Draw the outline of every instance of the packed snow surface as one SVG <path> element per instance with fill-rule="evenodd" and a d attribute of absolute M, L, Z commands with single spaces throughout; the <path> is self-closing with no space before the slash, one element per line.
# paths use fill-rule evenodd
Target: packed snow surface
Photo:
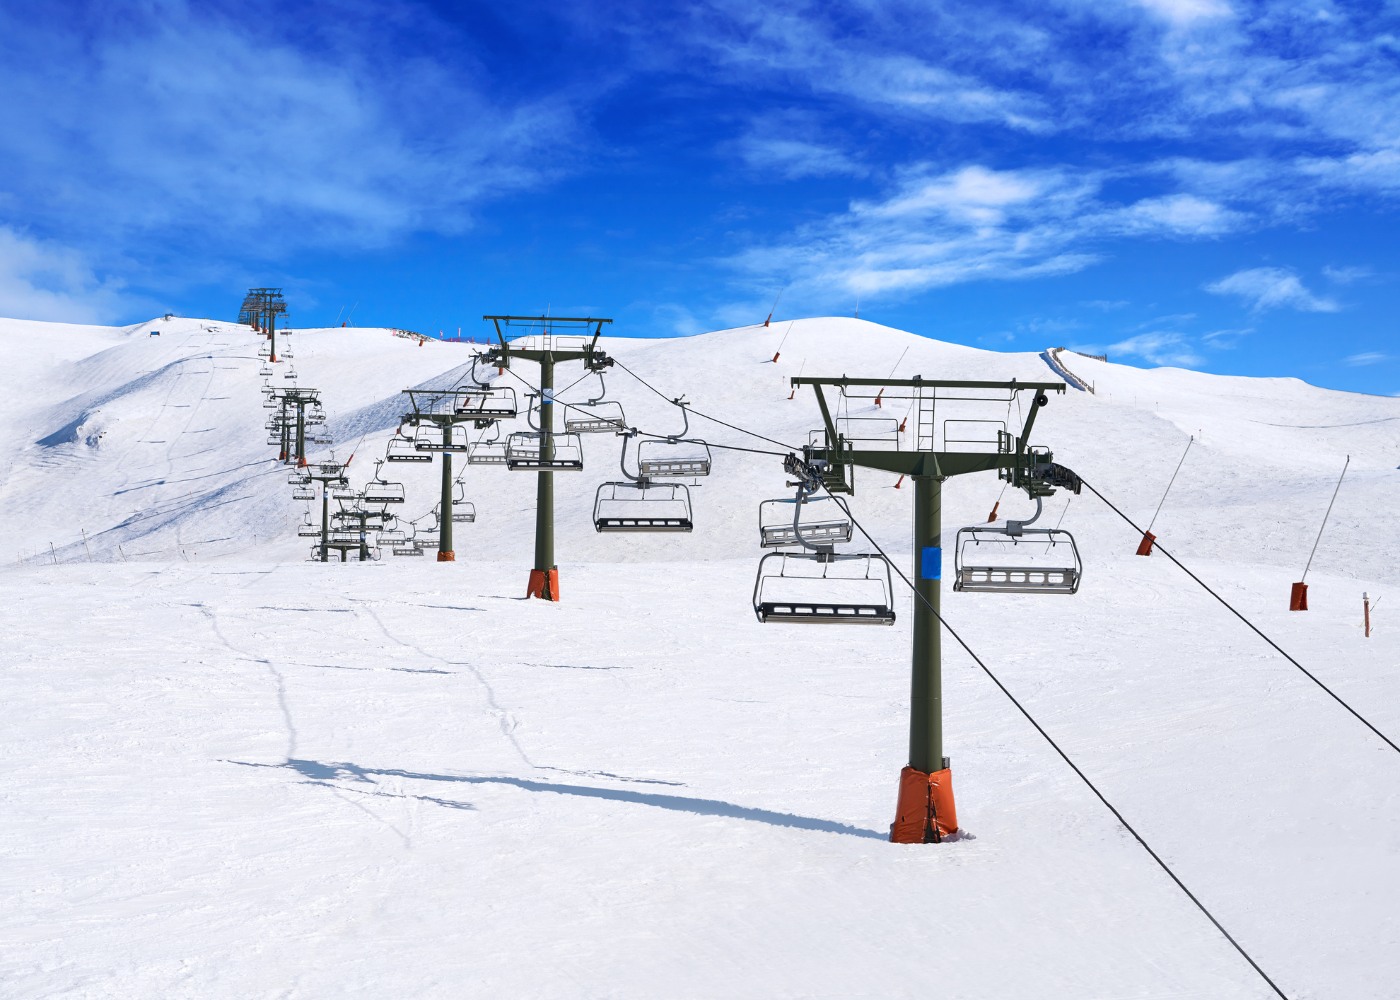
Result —
<path fill-rule="evenodd" d="M 751 611 L 761 500 L 791 495 L 780 457 L 821 422 L 810 388 L 790 396 L 790 375 L 885 377 L 903 353 L 895 377 L 1058 381 L 1039 355 L 977 351 L 850 319 L 797 320 L 773 364 L 786 324 L 673 340 L 607 339 L 606 393 L 644 431 L 679 433 L 678 395 L 691 402 L 690 434 L 771 454 L 714 449 L 714 474 L 693 484 L 695 532 L 662 536 L 596 534 L 591 523 L 594 489 L 618 477 L 619 437 L 587 435 L 584 472 L 555 475 L 562 603 L 523 600 L 533 549 L 535 476 L 457 462 L 478 520 L 457 526 L 456 563 L 390 557 L 371 564 L 313 563 L 295 528 L 310 516 L 266 442 L 256 335 L 234 324 L 173 318 L 121 329 L 0 321 L 6 364 L 0 375 L 0 497 L 11 514 L 0 576 L 3 812 L 0 816 L 0 997 L 694 997 L 1231 998 L 1273 994 L 946 633 L 943 710 L 963 835 L 943 845 L 889 845 L 896 777 L 907 758 L 910 595 L 897 585 L 893 628 L 760 626 Z M 1048 499 L 1044 520 L 1073 531 L 1086 567 L 1075 597 L 943 593 L 947 620 L 1290 997 L 1384 998 L 1400 994 L 1400 757 L 1160 555 L 1135 557 L 1136 533 L 1090 493 Z M 1396 628 L 1400 400 L 1325 391 L 1297 381 L 1130 368 L 1064 353 L 1061 360 L 1097 391 L 1053 393 L 1031 435 L 1142 525 L 1151 519 L 1190 436 L 1196 439 L 1152 530 L 1173 553 L 1392 739 L 1400 738 L 1400 628 Z M 471 371 L 471 345 L 415 342 L 379 329 L 296 330 L 269 381 L 322 390 L 333 445 L 311 455 L 345 461 L 362 485 L 397 428 L 405 387 L 450 384 Z M 858 469 L 852 510 L 901 567 L 910 564 L 911 489 L 893 476 Z M 988 474 L 950 479 L 943 492 L 945 584 L 956 527 L 1033 511 Z M 438 496 L 438 462 L 383 467 L 408 489 L 401 520 L 425 522 Z M 1347 456 L 1351 462 L 1308 575 L 1310 612 L 1286 610 Z M 596 399 L 599 381 L 572 364 L 555 375 L 561 401 Z M 477 372 L 525 397 L 539 370 L 522 363 Z M 899 421 L 908 405 L 850 399 L 841 416 Z M 1362 592 L 1379 599 L 1372 638 L 1362 637 Z M 984 417 L 1018 427 L 1024 413 L 999 402 Z M 699 414 L 762 433 L 747 437 Z"/>

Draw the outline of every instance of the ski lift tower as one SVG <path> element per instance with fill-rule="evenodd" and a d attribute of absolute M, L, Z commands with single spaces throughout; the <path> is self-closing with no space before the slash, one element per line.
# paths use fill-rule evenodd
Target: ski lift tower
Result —
<path fill-rule="evenodd" d="M 538 363 L 540 367 L 539 427 L 537 445 L 522 442 L 519 461 L 512 461 L 508 442 L 506 467 L 537 470 L 537 509 L 534 565 L 528 583 L 527 596 L 556 601 L 560 598 L 558 574 L 554 551 L 553 474 L 556 469 L 581 467 L 581 448 L 576 462 L 563 464 L 557 459 L 553 421 L 554 366 L 559 363 L 581 361 L 588 371 L 601 372 L 615 362 L 597 347 L 603 325 L 613 322 L 609 318 L 488 315 L 482 318 L 493 323 L 498 342 L 483 355 L 485 361 L 503 370 L 510 367 L 512 359 Z M 538 333 L 508 341 L 503 329 L 520 325 Z M 567 331 L 562 337 L 555 333 L 560 330 Z"/>
<path fill-rule="evenodd" d="M 346 473 L 349 463 L 349 459 L 346 463 L 325 462 L 307 466 L 302 474 L 309 481 L 320 482 L 322 503 L 319 555 L 321 562 L 329 562 L 328 556 L 331 546 L 331 531 L 329 502 L 333 490 L 349 491 L 350 485 Z"/>
<path fill-rule="evenodd" d="M 1065 393 L 1066 385 L 1059 382 L 946 381 L 923 379 L 799 378 L 791 378 L 792 387 L 812 385 L 824 424 L 804 448 L 803 463 L 790 456 L 789 472 L 835 493 L 853 494 L 855 465 L 914 479 L 915 598 L 913 624 L 909 760 L 901 775 L 896 817 L 890 840 L 901 843 L 934 843 L 957 830 L 949 760 L 944 755 L 941 695 L 941 639 L 939 622 L 942 556 L 942 483 L 950 477 L 988 471 L 1037 500 L 1052 494 L 1057 485 L 1078 492 L 1079 482 L 1072 472 L 1053 463 L 1051 451 L 1028 444 L 1038 410 L 1049 403 L 1049 392 Z M 823 390 L 836 389 L 845 402 L 872 401 L 883 388 L 884 400 L 908 399 L 918 416 L 910 434 L 900 434 L 897 419 L 871 416 L 834 416 Z M 1014 407 L 1022 416 L 1019 431 L 1009 425 Z"/>
<path fill-rule="evenodd" d="M 279 360 L 276 351 L 276 331 L 277 317 L 287 315 L 287 306 L 280 288 L 251 288 L 245 297 L 240 316 L 240 322 L 246 317 L 251 318 L 255 332 L 263 332 L 270 342 L 270 362 L 275 363 Z"/>
<path fill-rule="evenodd" d="M 282 403 L 282 446 L 280 458 L 287 464 L 294 464 L 301 469 L 307 466 L 306 447 L 307 408 L 311 407 L 314 412 L 319 412 L 321 408 L 318 389 L 288 388 L 280 391 L 279 397 Z M 295 409 L 295 428 L 294 432 L 290 412 Z"/>
<path fill-rule="evenodd" d="M 508 413 L 481 408 L 480 392 L 450 387 L 450 389 L 403 390 L 413 409 L 401 417 L 402 423 L 415 427 L 413 447 L 417 452 L 442 453 L 441 509 L 450 513 L 443 518 L 438 543 L 437 562 L 455 561 L 451 509 L 453 497 L 452 454 L 470 452 L 468 425 L 483 429 L 514 412 L 513 402 Z"/>

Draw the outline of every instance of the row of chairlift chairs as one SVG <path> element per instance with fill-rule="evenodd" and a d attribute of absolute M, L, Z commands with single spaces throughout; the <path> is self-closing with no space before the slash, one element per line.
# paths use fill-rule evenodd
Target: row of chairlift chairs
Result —
<path fill-rule="evenodd" d="M 456 415 L 474 416 L 483 432 L 473 443 L 465 425 L 452 426 L 444 443 L 442 427 L 423 423 L 410 434 L 403 428 L 390 442 L 386 458 L 390 462 L 429 462 L 434 451 L 465 452 L 467 464 L 500 465 L 511 471 L 582 471 L 583 462 L 582 434 L 614 433 L 622 439 L 620 465 L 622 479 L 601 483 L 594 497 L 593 522 L 597 532 L 687 532 L 693 530 L 693 508 L 689 488 L 678 480 L 709 476 L 713 458 L 707 443 L 689 437 L 689 424 L 684 402 L 676 401 L 686 421 L 679 435 L 664 437 L 645 435 L 628 426 L 621 403 L 606 399 L 603 375 L 599 372 L 599 394 L 578 404 L 562 404 L 564 430 L 546 435 L 537 421 L 539 394 L 528 393 L 526 411 L 530 429 L 502 434 L 500 421 L 519 415 L 514 388 L 478 383 L 456 398 Z M 636 473 L 627 470 L 629 441 L 642 438 L 632 450 Z"/>
<path fill-rule="evenodd" d="M 842 552 L 836 546 L 851 542 L 853 523 L 847 511 L 832 496 L 814 497 L 814 488 L 799 485 L 796 497 L 764 501 L 759 508 L 760 547 L 773 550 L 760 559 L 752 600 L 755 616 L 763 623 L 892 625 L 895 621 L 892 568 L 887 557 L 877 552 Z M 954 591 L 973 593 L 1068 595 L 1078 592 L 1083 565 L 1071 532 L 1060 528 L 1030 527 L 1043 513 L 1043 502 L 1037 495 L 1035 513 L 1031 518 L 963 527 L 957 533 L 954 546 Z"/>

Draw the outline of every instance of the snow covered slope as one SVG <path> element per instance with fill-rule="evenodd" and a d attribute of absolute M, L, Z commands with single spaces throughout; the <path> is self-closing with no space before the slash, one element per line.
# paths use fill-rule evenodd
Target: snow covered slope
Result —
<path fill-rule="evenodd" d="M 760 627 L 749 610 L 759 501 L 787 493 L 779 456 L 717 450 L 714 475 L 695 488 L 695 534 L 655 538 L 597 535 L 589 524 L 594 487 L 617 469 L 617 439 L 586 437 L 585 472 L 556 476 L 563 604 L 521 601 L 532 545 L 534 477 L 471 465 L 463 477 L 479 521 L 458 527 L 458 563 L 307 564 L 285 473 L 265 446 L 255 336 L 234 324 L 175 319 L 119 330 L 1 321 L 0 494 L 14 515 L 0 587 L 5 808 L 0 823 L 0 997 L 495 996 L 1266 997 L 1270 992 L 959 650 L 946 651 L 946 728 L 965 840 L 926 848 L 885 843 L 907 732 L 909 599 L 893 629 Z M 1393 998 L 1400 971 L 1399 758 L 1164 560 L 1135 558 L 1133 532 L 1088 494 L 1047 504 L 1085 551 L 1085 585 L 1074 599 L 944 593 L 950 621 L 1291 996 Z M 1154 530 L 1162 541 L 1393 738 L 1400 730 L 1400 633 L 1386 617 L 1397 580 L 1400 400 L 1328 392 L 1301 384 L 1071 360 L 1099 392 L 1054 395 L 1033 436 L 1136 518 L 1149 519 L 1189 437 L 1198 438 Z M 665 396 L 793 446 L 819 421 L 809 389 L 788 400 L 791 374 L 885 376 L 900 358 L 898 377 L 1052 380 L 1041 358 L 947 345 L 854 319 L 797 321 L 776 364 L 768 363 L 786 327 L 733 330 L 675 341 L 608 339 L 606 349 Z M 292 335 L 298 385 L 323 390 L 335 452 L 365 479 L 397 423 L 399 389 L 461 376 L 467 346 L 406 341 L 383 330 L 332 329 Z M 859 471 L 853 509 L 892 552 L 907 553 L 911 490 Z M 658 432 L 680 427 L 675 408 L 618 367 L 606 379 L 633 424 Z M 983 521 L 1001 488 L 989 475 L 946 485 L 944 526 Z M 1284 611 L 1347 454 L 1352 463 L 1310 575 L 1312 612 Z M 387 466 L 409 483 L 407 518 L 436 502 L 437 467 Z M 719 443 L 784 450 L 695 417 L 691 430 Z M 1360 637 L 1360 591 L 1384 594 L 1373 639 Z M 1030 510 L 1008 493 L 1002 514 Z M 591 377 L 563 397 L 588 398 Z"/>

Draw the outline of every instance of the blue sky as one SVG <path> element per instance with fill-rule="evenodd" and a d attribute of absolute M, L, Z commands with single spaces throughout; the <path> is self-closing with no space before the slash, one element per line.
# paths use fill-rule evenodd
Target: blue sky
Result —
<path fill-rule="evenodd" d="M 330 325 L 353 307 L 355 323 L 475 332 L 483 312 L 584 312 L 615 317 L 617 334 L 675 335 L 762 321 L 779 292 L 778 318 L 850 313 L 931 336 L 1010 351 L 1061 345 L 1107 351 L 1114 360 L 1255 375 L 1293 375 L 1323 386 L 1400 394 L 1400 1 L 1046 0 L 1025 3 L 730 0 L 477 4 L 107 1 L 0 8 L 0 316 L 127 323 L 164 311 L 231 318 L 248 285 L 283 285 L 296 325 Z"/>

